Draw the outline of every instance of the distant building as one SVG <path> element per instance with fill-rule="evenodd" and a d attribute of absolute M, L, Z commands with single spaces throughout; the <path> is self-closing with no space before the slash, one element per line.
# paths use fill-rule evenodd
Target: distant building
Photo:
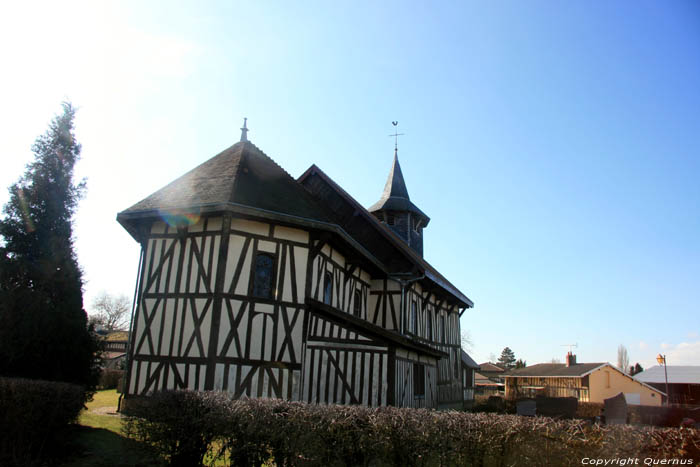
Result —
<path fill-rule="evenodd" d="M 475 374 L 475 386 L 477 395 L 486 396 L 505 396 L 505 385 L 502 376 L 505 372 L 505 370 L 499 366 L 490 362 L 480 363 L 479 368 Z"/>
<path fill-rule="evenodd" d="M 464 392 L 464 404 L 465 408 L 470 408 L 473 406 L 475 391 L 475 376 L 476 372 L 480 367 L 463 349 L 461 352 L 462 380 L 462 384 Z"/>
<path fill-rule="evenodd" d="M 667 366 L 669 402 L 675 404 L 700 405 L 700 366 L 677 366 Z M 635 379 L 666 392 L 666 378 L 663 366 L 655 366 L 633 376 Z"/>
<path fill-rule="evenodd" d="M 581 402 L 595 402 L 602 403 L 606 399 L 623 393 L 628 404 L 659 406 L 665 393 L 624 373 L 617 368 L 608 363 L 577 363 L 575 354 L 569 353 L 564 364 L 552 363 L 538 364 L 507 372 L 502 376 L 505 381 L 505 397 L 511 399 L 534 397 L 540 395 L 550 397 L 575 397 Z"/>

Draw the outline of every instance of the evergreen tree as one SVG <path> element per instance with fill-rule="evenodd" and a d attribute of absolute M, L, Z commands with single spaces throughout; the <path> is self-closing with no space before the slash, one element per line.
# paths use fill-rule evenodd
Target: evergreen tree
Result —
<path fill-rule="evenodd" d="M 523 359 L 518 359 L 515 363 L 515 369 L 525 368 L 527 365 L 526 361 L 522 360 Z"/>
<path fill-rule="evenodd" d="M 10 199 L 4 209 L 4 218 L 0 220 L 0 345 L 0 375 L 71 382 L 93 387 L 96 381 L 97 369 L 96 355 L 98 345 L 87 325 L 87 315 L 83 308 L 82 295 L 82 276 L 73 247 L 72 218 L 84 190 L 84 182 L 75 184 L 73 180 L 74 165 L 79 158 L 81 148 L 73 133 L 74 108 L 68 103 L 63 103 L 63 114 L 54 118 L 45 134 L 37 138 L 32 148 L 35 158 L 18 182 L 10 187 Z"/>
<path fill-rule="evenodd" d="M 511 369 L 515 367 L 516 358 L 513 351 L 509 347 L 503 348 L 503 350 L 498 360 L 498 364 L 505 369 Z"/>

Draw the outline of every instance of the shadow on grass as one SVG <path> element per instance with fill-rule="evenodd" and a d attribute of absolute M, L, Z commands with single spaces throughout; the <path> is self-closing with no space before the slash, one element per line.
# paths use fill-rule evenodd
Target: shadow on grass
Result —
<path fill-rule="evenodd" d="M 66 467 L 108 466 L 123 467 L 152 466 L 160 466 L 165 464 L 147 445 L 120 435 L 112 431 L 102 428 L 96 428 L 78 425 L 74 425 L 70 429 L 69 437 L 70 441 L 65 447 L 65 452 L 70 453 L 59 465 Z"/>

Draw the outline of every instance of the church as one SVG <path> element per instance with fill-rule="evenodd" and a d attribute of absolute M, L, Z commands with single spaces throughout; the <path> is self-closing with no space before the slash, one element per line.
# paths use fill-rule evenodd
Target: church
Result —
<path fill-rule="evenodd" d="M 141 246 L 135 308 L 129 340 L 125 398 L 166 389 L 224 390 L 238 397 L 280 398 L 313 403 L 426 408 L 461 408 L 466 392 L 461 350 L 460 315 L 474 303 L 423 258 L 423 233 L 431 219 L 411 201 L 395 149 L 392 167 L 380 199 L 368 210 L 314 164 L 296 180 L 248 140 L 245 122 L 239 142 L 117 215 L 117 220 Z"/>

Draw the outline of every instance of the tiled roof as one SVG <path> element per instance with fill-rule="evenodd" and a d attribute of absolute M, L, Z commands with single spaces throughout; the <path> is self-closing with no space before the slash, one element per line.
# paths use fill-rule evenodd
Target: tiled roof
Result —
<path fill-rule="evenodd" d="M 452 284 L 443 276 L 428 262 L 406 244 L 399 236 L 383 223 L 382 223 L 341 187 L 318 167 L 314 164 L 303 174 L 298 179 L 302 184 L 307 177 L 317 174 L 326 182 L 328 186 L 341 196 L 344 200 L 355 208 L 355 212 L 362 217 L 365 221 L 361 230 L 365 235 L 369 228 L 390 240 L 391 244 L 401 252 L 408 259 L 414 264 L 419 266 L 422 271 L 424 271 L 427 278 L 453 295 L 461 302 L 465 304 L 469 307 L 473 307 L 474 303 L 456 287 Z M 348 226 L 342 225 L 343 228 L 349 229 L 348 232 L 351 236 L 356 233 Z"/>
<path fill-rule="evenodd" d="M 674 366 L 667 366 L 668 383 L 693 384 L 700 384 L 700 366 Z M 665 383 L 665 375 L 663 366 L 655 366 L 633 376 L 636 380 L 648 383 Z"/>
<path fill-rule="evenodd" d="M 126 214 L 144 211 L 171 211 L 175 212 L 179 209 L 190 209 L 202 206 L 226 203 L 234 203 L 250 207 L 314 220 L 327 221 L 325 210 L 283 169 L 253 144 L 246 141 L 235 144 L 121 213 Z"/>
<path fill-rule="evenodd" d="M 555 364 L 550 363 L 532 365 L 524 368 L 512 370 L 504 374 L 503 377 L 581 377 L 599 367 L 607 364 L 605 363 L 580 363 L 572 365 L 568 367 L 564 364 L 560 363 Z"/>
<path fill-rule="evenodd" d="M 461 350 L 461 360 L 463 364 L 469 368 L 472 368 L 479 371 L 480 367 L 464 350 Z"/>

